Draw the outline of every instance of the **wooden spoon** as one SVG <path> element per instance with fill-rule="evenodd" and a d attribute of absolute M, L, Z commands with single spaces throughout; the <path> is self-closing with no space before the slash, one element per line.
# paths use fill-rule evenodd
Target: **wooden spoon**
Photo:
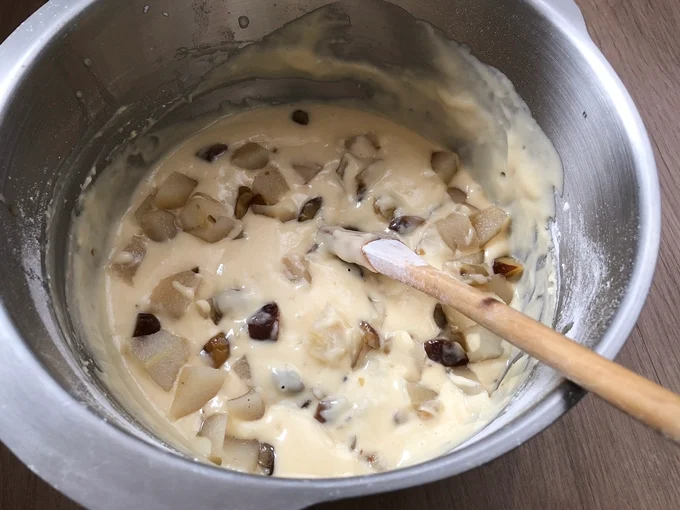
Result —
<path fill-rule="evenodd" d="M 400 241 L 389 239 L 379 239 L 375 235 L 350 231 L 336 227 L 323 227 L 320 231 L 320 238 L 332 252 L 345 261 L 360 264 L 374 272 L 382 274 L 423 292 L 448 305 L 542 362 L 560 372 L 569 379 L 602 398 L 619 409 L 680 443 L 680 396 L 605 358 L 518 311 L 428 264 Z"/>

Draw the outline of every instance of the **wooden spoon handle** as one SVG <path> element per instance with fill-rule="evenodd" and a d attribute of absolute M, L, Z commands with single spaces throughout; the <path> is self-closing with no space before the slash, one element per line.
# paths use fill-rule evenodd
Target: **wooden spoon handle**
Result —
<path fill-rule="evenodd" d="M 386 257 L 380 248 L 366 250 L 373 245 L 377 246 L 387 241 L 376 241 L 365 246 L 363 251 L 371 265 L 379 272 L 419 290 L 450 306 L 532 356 L 558 371 L 574 382 L 602 398 L 621 410 L 680 443 L 680 396 L 599 355 L 593 351 L 571 340 L 539 322 L 443 272 L 423 263 L 414 264 L 414 254 L 405 245 L 402 259 L 395 251 L 395 245 L 390 246 Z"/>

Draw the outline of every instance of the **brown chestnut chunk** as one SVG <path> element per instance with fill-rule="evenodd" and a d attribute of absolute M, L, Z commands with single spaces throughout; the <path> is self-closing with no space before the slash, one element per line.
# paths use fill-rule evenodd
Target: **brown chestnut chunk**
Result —
<path fill-rule="evenodd" d="M 456 342 L 442 338 L 437 338 L 424 343 L 425 351 L 429 359 L 446 367 L 454 367 L 466 365 L 469 361 L 466 353 L 462 346 Z"/>
<path fill-rule="evenodd" d="M 185 175 L 178 172 L 172 172 L 166 179 L 158 191 L 155 198 L 155 205 L 161 209 L 176 209 L 184 206 L 199 182 Z"/>
<path fill-rule="evenodd" d="M 298 222 L 305 222 L 314 219 L 320 209 L 321 209 L 323 201 L 322 197 L 318 196 L 320 197 L 315 197 L 307 201 L 302 207 L 300 213 L 298 217 Z"/>
<path fill-rule="evenodd" d="M 235 150 L 232 155 L 231 160 L 234 165 L 247 170 L 258 170 L 264 168 L 269 162 L 270 155 L 268 150 L 257 143 L 249 142 Z"/>
<path fill-rule="evenodd" d="M 204 346 L 203 350 L 208 353 L 212 361 L 214 368 L 219 368 L 228 360 L 230 353 L 230 345 L 229 341 L 224 333 L 220 332 L 209 340 Z"/>
<path fill-rule="evenodd" d="M 402 235 L 410 234 L 412 232 L 418 227 L 423 224 L 425 220 L 423 218 L 415 216 L 399 216 L 391 221 L 388 228 Z"/>
<path fill-rule="evenodd" d="M 260 450 L 258 458 L 258 464 L 262 471 L 264 475 L 269 476 L 273 475 L 275 464 L 275 450 L 273 446 L 267 443 L 260 443 Z"/>
<path fill-rule="evenodd" d="M 266 341 L 277 341 L 279 333 L 279 322 L 280 314 L 278 305 L 274 302 L 265 305 L 253 315 L 247 319 L 248 331 L 250 337 L 255 340 Z"/>
<path fill-rule="evenodd" d="M 228 145 L 221 143 L 217 143 L 212 145 L 205 147 L 199 150 L 196 154 L 197 157 L 211 163 L 215 161 L 225 154 L 228 150 Z"/>
<path fill-rule="evenodd" d="M 512 257 L 501 257 L 494 260 L 493 265 L 493 269 L 494 273 L 505 276 L 506 279 L 510 281 L 516 281 L 520 279 L 523 273 L 523 268 L 522 264 Z"/>
<path fill-rule="evenodd" d="M 306 126 L 309 124 L 310 118 L 308 112 L 300 109 L 293 111 L 291 115 L 291 119 L 294 123 Z"/>
<path fill-rule="evenodd" d="M 366 321 L 360 321 L 360 328 L 363 334 L 364 344 L 373 349 L 380 349 L 381 345 L 381 341 L 380 336 L 376 330 Z"/>
<path fill-rule="evenodd" d="M 239 220 L 243 218 L 248 211 L 253 200 L 253 192 L 249 187 L 245 186 L 240 186 L 238 190 L 238 194 L 234 209 L 234 217 Z"/>
<path fill-rule="evenodd" d="M 435 306 L 433 313 L 433 318 L 436 325 L 440 328 L 444 328 L 448 325 L 448 321 L 442 305 L 438 302 Z"/>
<path fill-rule="evenodd" d="M 317 406 L 314 417 L 320 423 L 334 422 L 351 407 L 349 402 L 346 397 L 342 396 L 335 398 L 328 398 L 320 401 Z"/>
<path fill-rule="evenodd" d="M 160 331 L 161 327 L 160 321 L 158 319 L 155 315 L 148 313 L 138 313 L 134 330 L 133 337 L 137 337 L 150 335 Z"/>

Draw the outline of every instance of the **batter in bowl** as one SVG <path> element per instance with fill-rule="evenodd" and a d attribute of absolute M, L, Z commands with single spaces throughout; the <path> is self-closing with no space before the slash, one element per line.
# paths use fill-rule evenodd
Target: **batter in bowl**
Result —
<path fill-rule="evenodd" d="M 511 391 L 495 392 L 511 357 L 511 346 L 432 298 L 334 257 L 316 237 L 321 226 L 332 225 L 399 238 L 432 264 L 514 306 L 526 301 L 524 282 L 535 277 L 534 267 L 526 271 L 515 258 L 510 210 L 494 204 L 459 159 L 458 155 L 381 116 L 357 110 L 316 103 L 252 109 L 217 121 L 172 151 L 138 187 L 122 220 L 112 233 L 110 255 L 103 273 L 103 305 L 118 359 L 111 360 L 129 375 L 153 409 L 195 455 L 230 469 L 276 476 L 345 476 L 395 469 L 443 454 L 477 432 L 497 415 Z M 526 196 L 528 210 L 541 199 Z"/>

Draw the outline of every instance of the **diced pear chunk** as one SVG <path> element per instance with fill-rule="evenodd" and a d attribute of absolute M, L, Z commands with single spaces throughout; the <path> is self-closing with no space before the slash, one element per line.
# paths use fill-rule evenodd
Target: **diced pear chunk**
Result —
<path fill-rule="evenodd" d="M 410 334 L 405 331 L 396 331 L 388 337 L 389 355 L 401 372 L 402 377 L 408 381 L 416 382 L 420 380 L 425 362 L 426 356 L 423 346 L 420 342 L 414 341 Z"/>
<path fill-rule="evenodd" d="M 465 251 L 470 251 L 478 247 L 479 241 L 475 230 L 473 227 L 469 217 L 463 213 L 453 212 L 448 216 L 436 222 L 436 226 L 441 238 L 452 251 L 456 252 L 456 250 Z"/>
<path fill-rule="evenodd" d="M 484 245 L 501 231 L 509 222 L 509 214 L 498 206 L 492 206 L 482 211 L 478 212 L 471 216 L 470 220 L 475 230 L 480 245 Z"/>
<path fill-rule="evenodd" d="M 247 383 L 250 383 L 251 379 L 251 371 L 249 363 L 245 355 L 238 359 L 231 365 L 230 369 L 242 380 Z"/>
<path fill-rule="evenodd" d="M 185 366 L 180 373 L 174 397 L 169 412 L 171 419 L 176 420 L 194 412 L 201 408 L 218 393 L 224 382 L 226 376 L 226 372 L 212 368 L 200 366 Z"/>
<path fill-rule="evenodd" d="M 388 221 L 392 221 L 394 217 L 397 207 L 396 201 L 390 196 L 383 195 L 375 198 L 373 204 L 373 209 L 376 215 L 381 216 L 384 220 Z"/>
<path fill-rule="evenodd" d="M 406 384 L 406 388 L 410 399 L 413 406 L 417 408 L 420 404 L 437 398 L 439 393 L 427 387 L 420 383 L 418 383 L 407 381 Z"/>
<path fill-rule="evenodd" d="M 467 198 L 466 192 L 456 187 L 448 187 L 447 191 L 450 197 L 454 202 L 458 204 L 462 204 L 466 202 Z"/>
<path fill-rule="evenodd" d="M 314 322 L 305 340 L 306 347 L 310 355 L 317 360 L 330 365 L 336 365 L 346 358 L 352 350 L 354 337 L 352 329 L 349 328 L 345 320 L 337 311 L 334 307 L 329 304 Z"/>
<path fill-rule="evenodd" d="M 222 291 L 215 295 L 212 301 L 217 312 L 222 316 L 233 318 L 246 313 L 253 307 L 258 298 L 252 291 L 245 289 L 236 289 L 230 288 Z"/>
<path fill-rule="evenodd" d="M 472 326 L 476 325 L 476 323 L 461 313 L 451 307 L 447 305 L 442 306 L 445 316 L 450 324 L 456 327 L 460 330 L 464 330 Z"/>
<path fill-rule="evenodd" d="M 233 218 L 225 206 L 211 197 L 202 193 L 196 193 L 185 206 L 180 215 L 180 223 L 185 231 L 209 243 L 215 243 L 227 238 L 233 239 L 243 232 L 241 223 Z"/>
<path fill-rule="evenodd" d="M 116 276 L 120 278 L 125 282 L 131 284 L 134 277 L 139 267 L 143 260 L 146 253 L 146 243 L 144 237 L 140 235 L 135 235 L 125 247 L 125 248 L 114 256 L 108 270 Z"/>
<path fill-rule="evenodd" d="M 511 303 L 514 297 L 514 289 L 512 284 L 502 275 L 494 275 L 490 280 L 482 285 L 477 286 L 477 289 L 494 294 L 507 304 Z"/>
<path fill-rule="evenodd" d="M 260 196 L 264 202 L 264 205 L 273 205 L 279 203 L 290 190 L 285 178 L 278 169 L 271 167 L 267 167 L 258 173 L 253 182 L 252 187 L 252 191 L 255 196 Z"/>
<path fill-rule="evenodd" d="M 231 158 L 232 163 L 236 166 L 248 170 L 258 170 L 264 168 L 269 162 L 270 155 L 268 150 L 259 144 L 253 142 L 249 142 L 235 150 Z"/>
<path fill-rule="evenodd" d="M 170 276 L 160 281 L 154 289 L 150 297 L 150 304 L 152 311 L 161 313 L 164 312 L 176 318 L 180 318 L 185 312 L 190 303 L 194 301 L 195 295 L 202 281 L 202 276 L 192 271 L 184 271 Z"/>
<path fill-rule="evenodd" d="M 226 404 L 228 415 L 243 421 L 252 421 L 257 420 L 263 417 L 265 412 L 265 406 L 260 394 L 256 391 L 250 391 L 244 395 L 230 400 Z"/>
<path fill-rule="evenodd" d="M 366 164 L 352 154 L 347 153 L 342 156 L 337 168 L 336 172 L 341 181 L 346 192 L 353 200 L 360 200 L 365 190 L 362 185 L 361 174 L 366 167 Z"/>
<path fill-rule="evenodd" d="M 179 230 L 176 224 L 176 219 L 173 214 L 165 210 L 150 211 L 143 216 L 141 222 L 141 228 L 145 235 L 150 239 L 156 242 L 162 242 L 173 239 L 177 236 Z"/>
<path fill-rule="evenodd" d="M 254 214 L 265 216 L 278 220 L 283 223 L 296 219 L 298 215 L 297 206 L 291 197 L 287 197 L 275 205 L 252 204 L 251 209 Z"/>
<path fill-rule="evenodd" d="M 460 164 L 458 155 L 456 153 L 449 151 L 435 151 L 431 157 L 431 166 L 434 172 L 441 178 L 444 183 L 448 185 L 459 169 Z"/>
<path fill-rule="evenodd" d="M 290 366 L 286 366 L 282 367 L 271 367 L 272 381 L 277 390 L 283 393 L 293 393 L 291 394 L 299 393 L 304 390 L 305 386 L 303 381 L 297 370 Z"/>
<path fill-rule="evenodd" d="M 469 361 L 472 363 L 498 358 L 504 354 L 501 338 L 482 327 L 478 325 L 476 325 L 466 329 L 463 333 L 465 340 L 464 348 L 467 353 Z"/>
<path fill-rule="evenodd" d="M 469 264 L 483 264 L 485 259 L 484 251 L 481 250 L 477 251 L 464 253 L 460 253 L 454 260 L 457 262 Z"/>
<path fill-rule="evenodd" d="M 134 214 L 136 221 L 141 225 L 142 218 L 150 211 L 154 210 L 156 193 L 154 190 L 150 195 L 147 196 L 137 209 Z"/>
<path fill-rule="evenodd" d="M 308 184 L 312 179 L 318 175 L 323 168 L 323 166 L 315 163 L 300 163 L 298 164 L 293 164 L 293 169 L 301 178 L 304 184 Z"/>
<path fill-rule="evenodd" d="M 166 179 L 157 192 L 155 199 L 155 205 L 161 209 L 176 209 L 184 206 L 198 183 L 196 180 L 178 172 L 172 172 Z"/>
<path fill-rule="evenodd" d="M 189 233 L 206 242 L 213 244 L 221 241 L 225 239 L 234 239 L 242 233 L 242 226 L 240 222 L 228 216 L 221 216 L 213 222 L 209 216 L 208 221 L 203 225 L 192 230 Z"/>
<path fill-rule="evenodd" d="M 438 415 L 441 409 L 441 402 L 437 399 L 438 393 L 420 383 L 407 382 L 407 389 L 413 408 L 418 416 L 424 420 L 431 419 Z"/>
<path fill-rule="evenodd" d="M 248 473 L 254 473 L 258 466 L 258 462 L 260 451 L 260 443 L 256 440 L 243 440 L 228 436 L 224 439 L 222 459 L 223 461 L 222 466 L 241 472 Z"/>
<path fill-rule="evenodd" d="M 165 330 L 161 330 L 151 335 L 132 338 L 130 342 L 130 353 L 140 361 L 151 377 L 158 385 L 166 391 L 170 391 L 182 366 L 186 363 L 189 357 L 188 345 L 185 339 L 174 335 Z"/>
<path fill-rule="evenodd" d="M 282 262 L 284 266 L 284 274 L 289 281 L 293 283 L 297 283 L 304 279 L 307 283 L 311 283 L 312 278 L 308 268 L 309 264 L 305 256 L 301 254 L 291 253 L 283 257 Z"/>
<path fill-rule="evenodd" d="M 215 413 L 203 421 L 201 428 L 198 434 L 199 437 L 204 437 L 210 440 L 211 446 L 210 460 L 220 465 L 222 461 L 223 448 L 225 439 L 227 423 L 227 415 L 224 413 Z"/>
<path fill-rule="evenodd" d="M 362 159 L 370 159 L 376 157 L 380 148 L 380 144 L 377 136 L 373 133 L 367 133 L 352 137 L 346 140 L 345 145 L 349 152 L 355 156 Z"/>

